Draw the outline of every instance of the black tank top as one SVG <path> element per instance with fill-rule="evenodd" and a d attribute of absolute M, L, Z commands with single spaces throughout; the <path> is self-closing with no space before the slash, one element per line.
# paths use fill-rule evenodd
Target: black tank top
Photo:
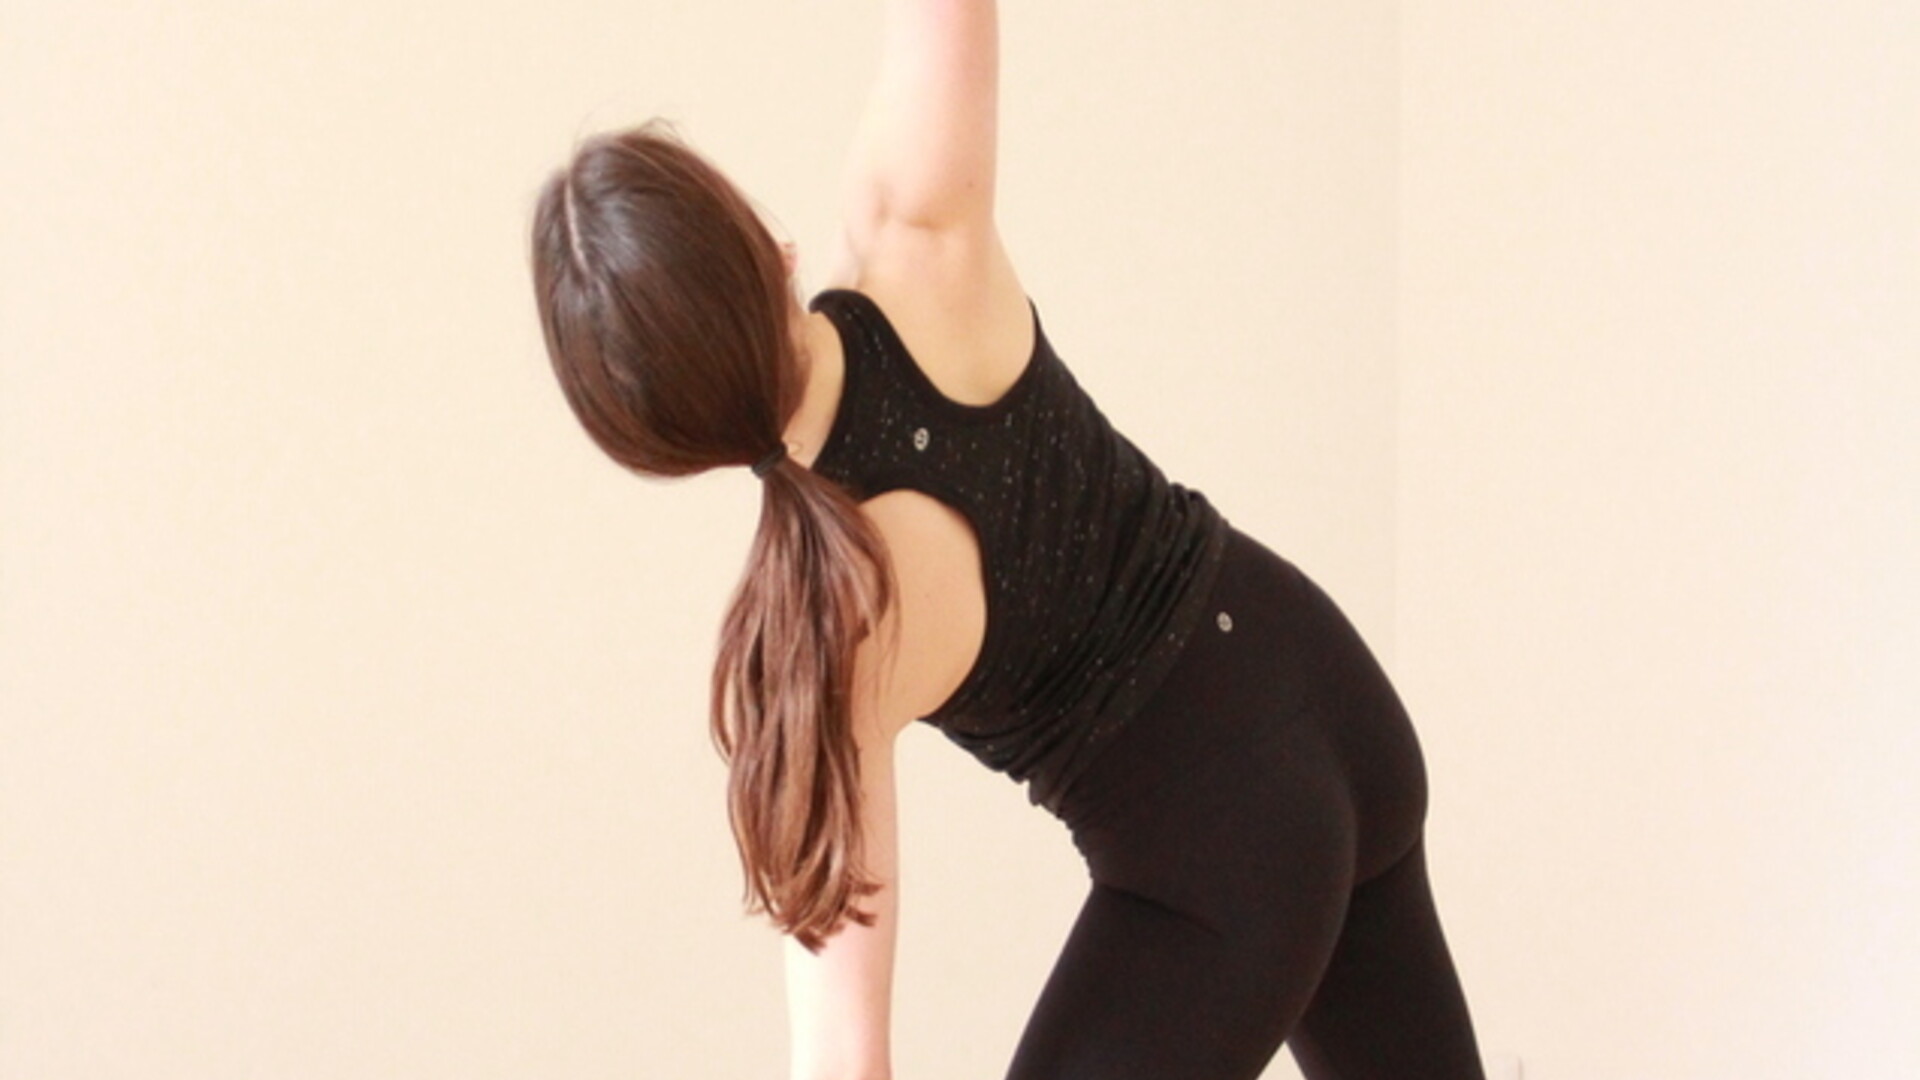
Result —
<path fill-rule="evenodd" d="M 1229 524 L 1200 492 L 1170 482 L 1146 456 L 1114 429 L 1055 354 L 1034 311 L 1034 349 L 1024 372 L 1000 400 L 976 407 L 942 395 L 919 366 L 873 299 L 850 289 L 827 289 L 808 304 L 834 322 L 844 344 L 846 376 L 837 416 L 812 468 L 861 500 L 904 487 L 951 505 L 971 523 L 980 546 L 986 594 L 986 627 L 978 659 L 952 696 L 924 719 L 990 767 L 1028 784 L 1030 801 L 1053 808 L 1106 740 L 1134 714 L 1165 676 L 1200 617 L 1225 546 Z"/>

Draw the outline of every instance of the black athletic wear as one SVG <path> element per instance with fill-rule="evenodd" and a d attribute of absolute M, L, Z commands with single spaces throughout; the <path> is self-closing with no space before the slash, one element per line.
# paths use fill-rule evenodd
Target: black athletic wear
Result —
<path fill-rule="evenodd" d="M 1019 380 L 996 402 L 978 406 L 956 402 L 939 391 L 916 363 L 877 304 L 860 292 L 830 288 L 809 303 L 834 321 L 845 345 L 846 379 L 838 414 L 813 467 L 863 500 L 900 487 L 924 492 L 957 509 L 970 521 L 980 545 L 986 588 L 987 625 L 978 659 L 957 690 L 926 719 L 989 766 L 1028 784 L 1031 801 L 1052 807 L 1106 739 L 1121 727 L 1162 679 L 1197 621 L 1224 548 L 1228 524 L 1201 494 L 1173 483 L 1107 421 L 1051 347 L 1034 310 L 1034 350 Z"/>
<path fill-rule="evenodd" d="M 1291 563 L 1235 529 L 1201 626 L 1160 688 L 1078 782 L 1061 810 L 1092 877 L 1090 893 L 1028 1023 L 1007 1080 L 1253 1080 L 1285 1040 L 1309 1080 L 1483 1080 L 1471 1020 L 1430 895 L 1422 841 L 1427 789 L 1423 759 L 1406 711 L 1361 636 L 1322 589 Z"/>
<path fill-rule="evenodd" d="M 871 298 L 831 289 L 811 302 L 833 320 L 845 344 L 848 377 L 832 433 L 814 467 L 862 499 L 901 486 L 923 491 L 961 510 L 979 533 L 988 584 L 987 644 L 959 692 L 929 719 L 988 764 L 1034 781 L 1034 797 L 1065 822 L 1090 871 L 1092 889 L 1017 1047 L 1008 1080 L 1254 1080 L 1285 1041 L 1310 1080 L 1482 1080 L 1470 1018 L 1429 893 L 1422 838 L 1428 788 L 1420 748 L 1400 699 L 1363 640 L 1332 600 L 1295 566 L 1228 524 L 1200 494 L 1172 483 L 1100 416 L 1038 330 L 1030 366 L 1002 400 L 981 408 L 954 403 L 934 389 Z"/>

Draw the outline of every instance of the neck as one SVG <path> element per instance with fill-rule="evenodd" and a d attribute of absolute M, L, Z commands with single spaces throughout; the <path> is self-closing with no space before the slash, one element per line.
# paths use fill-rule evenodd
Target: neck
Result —
<path fill-rule="evenodd" d="M 836 328 L 827 316 L 818 312 L 803 312 L 799 335 L 804 386 L 800 404 L 783 433 L 792 457 L 802 465 L 811 467 L 832 428 L 844 383 L 844 361 L 843 346 Z"/>

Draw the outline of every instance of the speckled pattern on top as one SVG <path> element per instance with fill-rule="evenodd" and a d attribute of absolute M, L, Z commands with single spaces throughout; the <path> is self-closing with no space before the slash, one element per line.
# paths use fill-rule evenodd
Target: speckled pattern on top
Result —
<path fill-rule="evenodd" d="M 974 666 L 950 698 L 924 719 L 991 768 L 1028 783 L 1030 800 L 1052 809 L 1102 744 L 1130 718 L 1161 682 L 1200 618 L 1228 536 L 1228 522 L 1201 493 L 1173 482 L 1111 425 L 1054 352 L 1034 309 L 1035 348 L 1021 376 L 1000 399 L 988 405 L 967 405 L 943 395 L 919 367 L 878 305 L 864 293 L 838 288 L 821 291 L 808 305 L 831 318 L 845 345 L 846 379 L 834 424 L 812 467 L 862 500 L 902 487 L 924 492 L 955 508 L 973 525 L 981 550 L 988 608 L 984 640 Z"/>

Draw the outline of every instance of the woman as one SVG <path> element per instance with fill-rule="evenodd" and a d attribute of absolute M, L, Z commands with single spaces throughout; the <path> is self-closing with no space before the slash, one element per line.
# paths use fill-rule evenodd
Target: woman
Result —
<path fill-rule="evenodd" d="M 713 680 L 713 734 L 730 767 L 729 806 L 752 907 L 786 932 L 794 1076 L 863 1079 L 890 1075 L 887 1033 L 897 911 L 893 738 L 913 719 L 926 719 L 1067 822 L 1094 884 L 1013 1058 L 1012 1079 L 1254 1078 L 1285 1040 L 1312 1079 L 1479 1077 L 1471 1024 L 1429 896 L 1420 843 L 1427 791 L 1420 753 L 1403 708 L 1366 646 L 1332 601 L 1294 566 L 1231 526 L 1201 493 L 1171 482 L 1108 424 L 1053 351 L 994 226 L 998 25 L 990 0 L 896 0 L 888 6 L 881 70 L 853 151 L 842 244 L 827 287 L 802 309 L 790 279 L 794 263 L 725 178 L 658 123 L 588 140 L 540 192 L 533 229 L 534 284 L 549 353 L 572 408 L 602 450 L 641 474 L 676 477 L 724 465 L 748 466 L 765 481 L 761 522 L 723 633 Z"/>

